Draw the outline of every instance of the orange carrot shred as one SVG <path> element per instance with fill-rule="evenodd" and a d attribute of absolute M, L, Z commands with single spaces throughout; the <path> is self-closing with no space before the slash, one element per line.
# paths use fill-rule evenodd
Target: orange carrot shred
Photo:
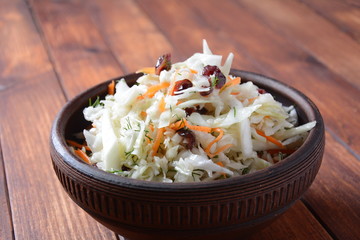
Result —
<path fill-rule="evenodd" d="M 165 128 L 159 128 L 156 135 L 153 146 L 152 147 L 152 156 L 155 156 L 156 155 L 160 145 L 163 135 L 164 131 L 165 133 Z"/>
<path fill-rule="evenodd" d="M 220 90 L 220 93 L 228 87 L 234 85 L 236 85 L 240 84 L 241 78 L 239 77 L 238 77 L 234 78 L 235 79 L 228 78 L 232 80 L 228 81 Z"/>
<path fill-rule="evenodd" d="M 199 126 L 191 125 L 187 122 L 185 122 L 186 126 L 187 127 L 192 130 L 205 132 L 210 133 L 211 133 L 212 129 L 212 128 L 204 126 Z"/>
<path fill-rule="evenodd" d="M 186 125 L 186 119 L 182 119 L 178 121 L 169 125 L 169 129 L 170 128 L 176 131 L 180 129 L 185 127 Z"/>
<path fill-rule="evenodd" d="M 219 148 L 219 150 L 218 148 L 216 152 L 212 154 L 212 158 L 213 157 L 219 154 L 219 153 L 224 151 L 229 148 L 233 146 L 233 144 L 228 144 L 226 145 L 225 145 Z"/>
<path fill-rule="evenodd" d="M 261 131 L 256 129 L 257 134 L 259 134 L 261 136 L 265 137 L 267 140 L 268 141 L 273 143 L 281 148 L 284 148 L 284 145 L 279 141 L 273 137 L 265 135 L 265 133 Z"/>
<path fill-rule="evenodd" d="M 182 119 L 176 122 L 169 125 L 169 128 L 174 129 L 172 130 L 176 130 L 175 131 L 185 127 L 185 126 L 190 129 L 192 130 L 205 132 L 210 133 L 212 132 L 212 128 L 204 126 L 198 126 L 192 125 L 187 122 L 185 118 Z"/>
<path fill-rule="evenodd" d="M 221 167 L 224 167 L 224 164 L 221 162 L 217 162 L 215 163 Z M 226 178 L 226 174 L 223 172 L 220 174 L 225 178 Z"/>
<path fill-rule="evenodd" d="M 142 118 L 146 118 L 147 114 L 145 111 L 141 111 L 140 114 L 140 115 Z"/>
<path fill-rule="evenodd" d="M 163 96 L 159 102 L 159 109 L 161 113 L 165 111 L 165 100 Z"/>
<path fill-rule="evenodd" d="M 178 100 L 176 104 L 177 105 L 178 105 L 184 102 L 185 101 L 179 100 Z"/>
<path fill-rule="evenodd" d="M 91 164 L 89 157 L 81 150 L 80 149 L 76 149 L 75 151 L 74 149 L 75 154 L 80 157 L 83 161 L 89 164 Z"/>
<path fill-rule="evenodd" d="M 219 134 L 213 141 L 208 144 L 208 145 L 204 150 L 210 158 L 212 156 L 210 155 L 214 156 L 216 156 L 210 153 L 210 151 L 212 146 L 222 138 L 224 133 L 222 129 L 218 128 L 216 128 L 212 130 L 215 131 L 219 133 Z"/>
<path fill-rule="evenodd" d="M 144 99 L 146 97 L 152 98 L 156 93 L 157 92 L 162 89 L 167 88 L 168 88 L 170 84 L 168 82 L 164 82 L 159 84 L 151 86 L 150 86 L 146 92 L 142 95 L 138 96 L 137 99 Z"/>
<path fill-rule="evenodd" d="M 113 79 L 112 81 L 108 86 L 108 94 L 110 95 L 114 95 L 115 93 L 115 82 Z"/>
<path fill-rule="evenodd" d="M 229 94 L 233 95 L 237 95 L 241 93 L 239 92 L 232 92 Z"/>
<path fill-rule="evenodd" d="M 249 102 L 253 102 L 254 100 L 258 98 L 259 97 L 256 97 L 248 99 Z"/>
<path fill-rule="evenodd" d="M 190 72 L 194 74 L 197 74 L 199 72 L 193 69 L 190 69 Z"/>
<path fill-rule="evenodd" d="M 74 141 L 70 140 L 66 140 L 67 144 L 68 144 L 74 147 L 81 149 L 84 147 L 87 151 L 91 151 L 92 150 L 88 147 L 90 146 L 84 145 L 82 145 Z"/>
<path fill-rule="evenodd" d="M 140 73 L 151 74 L 155 74 L 155 67 L 146 67 L 142 68 L 136 71 L 136 73 Z"/>

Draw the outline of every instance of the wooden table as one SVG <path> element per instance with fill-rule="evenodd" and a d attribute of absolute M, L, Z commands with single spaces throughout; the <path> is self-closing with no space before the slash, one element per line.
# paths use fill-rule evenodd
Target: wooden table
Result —
<path fill-rule="evenodd" d="M 0 138 L 0 239 L 120 239 L 117 235 L 96 222 L 70 200 L 57 180 L 50 161 L 48 141 L 51 123 L 63 104 L 80 92 L 107 79 L 132 72 L 143 66 L 153 66 L 159 55 L 171 51 L 174 61 L 182 61 L 194 53 L 202 50 L 201 41 L 205 37 L 215 53 L 225 55 L 232 51 L 235 55 L 234 68 L 258 72 L 278 79 L 302 91 L 316 103 L 325 119 L 326 129 L 326 149 L 319 175 L 307 193 L 287 212 L 263 231 L 255 233 L 252 239 L 360 239 L 360 233 L 360 79 L 360 2 L 356 0 L 269 0 L 263 1 L 241 0 L 228 1 L 122 0 L 0 0 L 0 115 L 1 119 Z"/>

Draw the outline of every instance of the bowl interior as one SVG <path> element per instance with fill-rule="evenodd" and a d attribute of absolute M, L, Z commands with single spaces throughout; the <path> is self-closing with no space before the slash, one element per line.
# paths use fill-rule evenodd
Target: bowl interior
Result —
<path fill-rule="evenodd" d="M 91 98 L 93 103 L 98 96 L 102 99 L 107 93 L 107 85 L 113 80 L 121 79 L 122 77 L 112 79 L 91 88 L 82 93 L 67 103 L 59 114 L 53 125 L 52 134 L 52 141 L 57 151 L 62 155 L 65 162 L 74 168 L 78 169 L 87 175 L 115 184 L 124 184 L 139 188 L 150 188 L 163 189 L 167 191 L 171 188 L 176 189 L 182 188 L 192 191 L 196 191 L 203 188 L 215 188 L 220 185 L 228 185 L 235 182 L 250 182 L 256 179 L 260 179 L 270 174 L 278 174 L 292 168 L 291 167 L 295 164 L 300 155 L 309 155 L 316 144 L 317 138 L 315 137 L 324 130 L 323 120 L 317 108 L 312 101 L 299 91 L 276 80 L 258 74 L 232 69 L 231 74 L 242 78 L 241 82 L 252 81 L 254 84 L 272 94 L 276 99 L 285 105 L 294 105 L 297 111 L 300 124 L 315 120 L 317 121 L 316 127 L 312 130 L 302 146 L 291 155 L 282 161 L 268 168 L 247 175 L 209 182 L 191 183 L 170 183 L 148 182 L 122 177 L 100 170 L 95 167 L 85 164 L 69 151 L 65 139 L 72 139 L 74 133 L 78 133 L 91 124 L 85 120 L 82 113 L 83 109 L 89 105 L 89 99 Z M 129 86 L 133 85 L 141 74 L 132 74 L 124 76 Z"/>

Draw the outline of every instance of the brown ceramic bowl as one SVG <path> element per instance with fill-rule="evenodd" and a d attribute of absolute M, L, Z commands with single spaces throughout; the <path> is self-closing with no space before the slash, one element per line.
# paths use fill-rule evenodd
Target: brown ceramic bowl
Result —
<path fill-rule="evenodd" d="M 122 177 L 98 169 L 83 162 L 70 152 L 65 140 L 88 125 L 82 115 L 82 110 L 88 103 L 88 99 L 106 95 L 107 87 L 110 80 L 94 87 L 82 93 L 67 103 L 55 119 L 51 133 L 50 147 L 53 166 L 58 178 L 71 199 L 94 218 L 105 226 L 128 239 L 135 240 L 160 239 L 194 239 L 198 240 L 227 239 L 238 239 L 246 234 L 251 234 L 288 209 L 309 187 L 313 181 L 320 167 L 324 149 L 324 126 L 322 118 L 316 106 L 308 98 L 298 91 L 282 83 L 264 76 L 244 71 L 232 70 L 232 74 L 241 77 L 243 81 L 252 81 L 261 88 L 273 94 L 277 100 L 287 105 L 295 104 L 301 123 L 317 120 L 316 127 L 312 130 L 304 143 L 298 150 L 281 162 L 263 170 L 248 175 L 210 182 L 190 183 L 167 183 L 149 182 Z M 129 85 L 133 84 L 140 75 L 134 74 L 124 76 Z"/>

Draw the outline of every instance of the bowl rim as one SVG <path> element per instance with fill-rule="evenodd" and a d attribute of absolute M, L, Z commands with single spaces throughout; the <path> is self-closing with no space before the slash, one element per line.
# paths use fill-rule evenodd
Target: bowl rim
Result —
<path fill-rule="evenodd" d="M 98 84 L 80 93 L 66 103 L 58 113 L 53 123 L 50 134 L 50 141 L 51 155 L 52 151 L 56 152 L 67 166 L 84 175 L 95 180 L 118 186 L 140 189 L 163 191 L 179 190 L 196 191 L 236 185 L 243 183 L 247 184 L 262 179 L 271 175 L 278 174 L 285 171 L 290 170 L 293 165 L 296 165 L 303 154 L 310 155 L 320 138 L 316 137 L 324 133 L 324 123 L 319 110 L 313 102 L 304 94 L 298 90 L 290 86 L 275 79 L 257 73 L 235 69 L 231 69 L 230 75 L 239 76 L 247 81 L 255 81 L 257 86 L 266 86 L 267 89 L 271 89 L 271 93 L 274 91 L 280 93 L 279 89 L 288 90 L 285 92 L 281 91 L 281 95 L 292 101 L 300 101 L 303 105 L 298 106 L 306 115 L 309 121 L 317 120 L 316 126 L 310 132 L 303 144 L 292 154 L 282 161 L 271 166 L 253 173 L 212 181 L 181 183 L 176 182 L 170 183 L 150 181 L 135 179 L 124 177 L 107 172 L 85 163 L 69 150 L 65 140 L 65 127 L 70 118 L 69 114 L 65 114 L 71 106 L 75 105 L 77 110 L 82 104 L 78 101 L 87 95 L 87 99 L 95 95 L 88 95 L 94 91 L 100 92 L 99 89 L 106 87 L 111 81 L 123 78 L 127 79 L 137 77 L 142 74 L 133 73 L 117 77 Z"/>

